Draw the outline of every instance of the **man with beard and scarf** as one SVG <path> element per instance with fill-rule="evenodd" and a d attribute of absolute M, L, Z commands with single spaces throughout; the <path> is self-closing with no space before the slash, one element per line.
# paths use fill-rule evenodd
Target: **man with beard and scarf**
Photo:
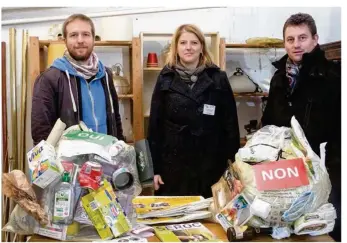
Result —
<path fill-rule="evenodd" d="M 272 63 L 277 70 L 271 81 L 269 95 L 262 119 L 262 125 L 273 125 L 290 127 L 290 122 L 292 115 L 296 118 L 302 127 L 310 145 L 316 154 L 320 155 L 320 144 L 326 142 L 326 165 L 332 185 L 332 189 L 329 200 L 333 204 L 337 211 L 337 216 L 334 229 L 330 234 L 337 241 L 341 241 L 341 123 L 341 66 L 326 59 L 324 51 L 320 47 L 318 43 L 318 38 L 316 25 L 314 20 L 309 14 L 299 13 L 291 16 L 285 23 L 283 29 L 284 44 L 287 54 L 278 61 Z"/>
<path fill-rule="evenodd" d="M 67 18 L 63 25 L 63 35 L 67 51 L 66 49 L 63 57 L 56 59 L 52 65 L 40 75 L 36 79 L 33 91 L 31 120 L 32 132 L 32 137 L 35 144 L 47 138 L 58 118 L 59 118 L 69 126 L 77 124 L 82 121 L 91 129 L 95 132 L 102 133 L 114 136 L 121 140 L 124 140 L 119 109 L 118 97 L 113 82 L 111 70 L 103 65 L 94 51 L 94 46 L 95 28 L 91 19 L 83 14 L 74 14 Z"/>

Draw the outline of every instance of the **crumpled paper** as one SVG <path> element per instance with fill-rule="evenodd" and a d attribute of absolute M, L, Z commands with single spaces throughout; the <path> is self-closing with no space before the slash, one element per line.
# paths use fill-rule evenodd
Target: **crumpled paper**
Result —
<path fill-rule="evenodd" d="M 31 215 L 42 225 L 48 224 L 48 216 L 38 202 L 35 193 L 27 179 L 26 175 L 22 171 L 18 170 L 14 170 L 9 173 L 4 173 L 2 177 L 2 190 L 4 195 L 12 199 L 30 215 Z"/>

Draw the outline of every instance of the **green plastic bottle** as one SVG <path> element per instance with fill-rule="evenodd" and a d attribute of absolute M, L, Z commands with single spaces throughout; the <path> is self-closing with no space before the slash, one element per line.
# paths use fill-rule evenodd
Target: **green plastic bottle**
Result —
<path fill-rule="evenodd" d="M 73 212 L 74 192 L 73 187 L 70 183 L 70 176 L 69 172 L 64 172 L 62 178 L 62 182 L 56 186 L 55 191 L 54 204 L 53 219 L 53 223 L 59 224 L 63 224 L 68 225 L 72 223 L 73 217 Z"/>

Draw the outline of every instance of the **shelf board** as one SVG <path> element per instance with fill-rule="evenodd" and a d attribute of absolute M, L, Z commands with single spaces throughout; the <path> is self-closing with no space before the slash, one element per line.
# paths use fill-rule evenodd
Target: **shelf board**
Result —
<path fill-rule="evenodd" d="M 240 138 L 240 143 L 241 147 L 244 147 L 247 142 L 246 138 Z"/>
<path fill-rule="evenodd" d="M 275 48 L 284 48 L 284 46 L 282 45 L 272 45 L 274 46 L 268 45 L 257 45 L 251 44 L 253 45 L 249 44 L 234 44 L 229 43 L 225 44 L 225 47 L 228 48 L 268 48 L 266 49 Z"/>
<path fill-rule="evenodd" d="M 132 99 L 133 98 L 133 94 L 128 94 L 126 95 L 118 95 L 118 98 L 121 99 Z"/>
<path fill-rule="evenodd" d="M 142 69 L 145 71 L 160 71 L 164 68 L 160 67 L 146 67 Z"/>
<path fill-rule="evenodd" d="M 106 41 L 95 41 L 94 44 L 96 46 L 122 46 L 131 47 L 132 43 L 132 41 L 116 41 L 108 40 Z M 52 40 L 40 40 L 39 42 L 40 48 L 44 48 L 42 47 L 47 46 L 52 43 L 58 43 L 65 44 L 64 41 Z"/>
<path fill-rule="evenodd" d="M 262 97 L 266 96 L 264 97 L 268 96 L 268 93 L 262 92 L 264 93 L 252 92 L 245 92 L 243 93 L 234 93 L 234 97 L 236 98 L 237 97 Z"/>
<path fill-rule="evenodd" d="M 167 33 L 151 32 L 142 32 L 139 34 L 141 34 L 146 37 L 172 37 L 174 33 Z M 218 32 L 208 32 L 204 33 L 204 36 L 214 36 L 218 35 Z"/>

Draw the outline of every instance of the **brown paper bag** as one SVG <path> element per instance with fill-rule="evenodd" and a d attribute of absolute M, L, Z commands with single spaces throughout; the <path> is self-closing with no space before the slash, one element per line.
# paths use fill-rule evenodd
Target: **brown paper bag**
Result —
<path fill-rule="evenodd" d="M 48 224 L 48 217 L 43 208 L 38 204 L 36 196 L 30 184 L 27 179 L 26 175 L 20 170 L 14 170 L 9 173 L 4 173 L 2 177 L 2 190 L 4 195 L 12 199 L 29 214 L 33 216 L 42 226 Z"/>

